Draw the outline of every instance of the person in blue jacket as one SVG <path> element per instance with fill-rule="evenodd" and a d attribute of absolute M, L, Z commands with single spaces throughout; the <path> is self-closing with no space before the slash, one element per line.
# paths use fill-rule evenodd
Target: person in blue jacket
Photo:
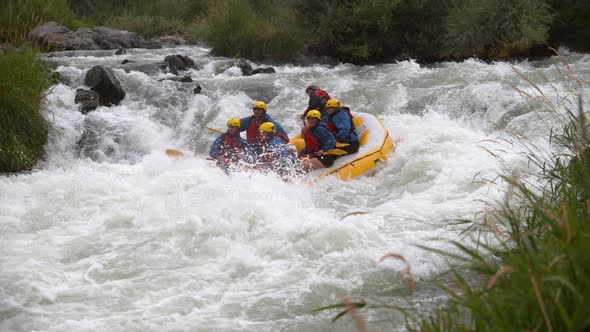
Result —
<path fill-rule="evenodd" d="M 281 176 L 294 175 L 299 172 L 299 170 L 297 158 L 293 150 L 295 147 L 290 144 L 286 136 L 277 132 L 276 126 L 271 122 L 266 122 L 259 126 L 259 130 L 262 138 L 262 152 L 257 161 L 257 168 L 272 171 Z"/>
<path fill-rule="evenodd" d="M 304 158 L 301 162 L 301 166 L 302 170 L 307 172 L 313 170 L 332 166 L 338 155 L 333 153 L 332 149 L 334 149 L 336 142 L 332 133 L 327 130 L 324 126 L 319 125 L 321 118 L 321 113 L 317 110 L 310 110 L 307 114 L 306 118 L 308 123 L 302 130 L 302 135 L 305 142 L 305 147 L 300 151 L 299 156 L 300 158 Z"/>
<path fill-rule="evenodd" d="M 241 124 L 239 118 L 234 117 L 227 120 L 227 132 L 220 135 L 213 143 L 209 152 L 210 157 L 216 160 L 218 166 L 226 170 L 231 166 L 235 166 L 241 161 L 248 163 L 256 163 L 256 156 L 247 142 L 241 138 L 239 129 Z"/>
<path fill-rule="evenodd" d="M 338 148 L 344 151 L 348 154 L 352 154 L 358 152 L 360 144 L 359 136 L 354 126 L 353 117 L 348 107 L 343 107 L 338 99 L 329 99 L 326 103 L 326 111 L 322 118 L 322 123 L 334 136 L 337 142 L 341 143 L 345 143 L 348 145 L 338 145 Z"/>
<path fill-rule="evenodd" d="M 288 139 L 288 135 L 282 127 L 266 113 L 267 109 L 267 105 L 261 101 L 256 101 L 253 106 L 253 115 L 251 116 L 240 119 L 241 123 L 240 132 L 246 131 L 246 140 L 252 147 L 257 155 L 261 153 L 262 145 L 261 136 L 259 130 L 260 125 L 266 122 L 271 122 L 276 126 L 277 132 L 283 135 Z"/>

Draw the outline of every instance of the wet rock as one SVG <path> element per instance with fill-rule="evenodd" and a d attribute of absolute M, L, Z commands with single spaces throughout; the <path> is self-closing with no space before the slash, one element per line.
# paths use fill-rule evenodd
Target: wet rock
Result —
<path fill-rule="evenodd" d="M 48 76 L 48 79 L 51 84 L 54 85 L 60 84 L 69 85 L 70 81 L 59 72 L 57 71 L 51 71 Z"/>
<path fill-rule="evenodd" d="M 99 101 L 100 97 L 97 92 L 91 90 L 77 89 L 75 98 L 74 102 L 76 104 L 80 103 L 80 110 L 83 114 L 87 114 L 87 113 L 96 109 L 99 105 Z"/>
<path fill-rule="evenodd" d="M 193 89 L 193 93 L 196 94 L 200 94 L 201 90 L 202 92 L 202 88 L 201 86 L 197 84 L 197 86 Z"/>
<path fill-rule="evenodd" d="M 80 38 L 74 34 L 67 28 L 53 21 L 51 21 L 33 29 L 30 33 L 31 39 L 41 42 L 44 45 L 56 50 L 70 50 L 77 49 L 81 42 Z"/>
<path fill-rule="evenodd" d="M 165 71 L 167 70 L 173 74 L 178 75 L 179 71 L 184 71 L 190 69 L 199 69 L 193 60 L 187 56 L 182 55 L 178 54 L 176 55 L 171 55 L 167 56 L 164 60 L 163 69 Z"/>
<path fill-rule="evenodd" d="M 106 106 L 117 105 L 125 96 L 125 92 L 116 76 L 112 70 L 113 69 L 98 65 L 100 66 L 95 66 L 88 71 L 85 77 L 84 83 L 100 95 L 99 104 Z"/>
<path fill-rule="evenodd" d="M 126 54 L 127 52 L 125 48 L 122 48 L 118 49 L 115 53 L 115 55 L 119 55 Z"/>
<path fill-rule="evenodd" d="M 160 44 L 165 47 L 169 46 L 173 46 L 186 45 L 187 43 L 185 39 L 181 36 L 177 34 L 175 35 L 171 35 L 156 37 L 157 38 L 153 38 L 150 40 Z"/>
<path fill-rule="evenodd" d="M 33 29 L 30 35 L 32 39 L 39 41 L 45 45 L 55 50 L 101 50 L 99 49 L 109 50 L 113 49 L 120 50 L 124 53 L 124 49 L 131 48 L 161 48 L 162 44 L 152 40 L 147 41 L 133 32 L 118 30 L 106 27 L 81 28 L 74 32 L 63 26 L 53 21 L 51 21 Z"/>
<path fill-rule="evenodd" d="M 124 60 L 123 60 L 121 64 L 133 63 L 135 62 L 127 59 L 126 59 Z"/>
<path fill-rule="evenodd" d="M 149 76 L 155 76 L 159 74 L 161 70 L 161 68 L 158 64 L 148 63 L 137 63 L 134 61 L 129 61 L 125 63 L 125 71 L 128 73 L 132 71 L 142 72 L 143 73 Z"/>
<path fill-rule="evenodd" d="M 171 77 L 158 80 L 161 81 L 159 82 L 166 80 L 177 82 L 188 83 L 194 82 L 190 76 L 184 76 L 182 77 Z"/>
<path fill-rule="evenodd" d="M 235 64 L 239 69 L 240 67 L 243 76 L 251 76 L 253 71 L 253 69 L 250 63 L 249 63 L 245 60 L 241 59 Z"/>
<path fill-rule="evenodd" d="M 272 67 L 261 67 L 256 69 L 255 68 L 252 72 L 252 76 L 253 75 L 261 73 L 265 73 L 267 74 L 271 73 L 275 73 L 276 72 L 274 68 Z"/>

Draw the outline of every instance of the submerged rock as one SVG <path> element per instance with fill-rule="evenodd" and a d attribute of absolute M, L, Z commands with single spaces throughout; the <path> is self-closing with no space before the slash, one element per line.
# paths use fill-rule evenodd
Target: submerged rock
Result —
<path fill-rule="evenodd" d="M 253 69 L 250 63 L 243 59 L 241 59 L 234 65 L 241 69 L 242 75 L 245 76 L 251 76 L 253 71 Z"/>
<path fill-rule="evenodd" d="M 96 109 L 99 105 L 99 101 L 100 97 L 97 92 L 91 90 L 77 89 L 75 99 L 75 104 L 81 103 L 80 110 L 84 115 L 91 111 Z"/>
<path fill-rule="evenodd" d="M 190 57 L 181 55 L 179 53 L 175 55 L 170 55 L 165 57 L 164 62 L 162 68 L 164 71 L 168 71 L 178 76 L 179 71 L 184 71 L 190 69 L 199 69 L 195 62 Z"/>
<path fill-rule="evenodd" d="M 262 67 L 255 69 L 252 71 L 252 75 L 253 75 L 261 73 L 265 73 L 267 74 L 272 73 L 276 73 L 275 69 L 272 67 Z"/>
<path fill-rule="evenodd" d="M 113 69 L 98 65 L 100 66 L 95 66 L 88 71 L 85 77 L 84 83 L 100 95 L 99 101 L 100 105 L 109 106 L 118 104 L 125 96 L 125 92 L 116 76 L 112 70 Z"/>

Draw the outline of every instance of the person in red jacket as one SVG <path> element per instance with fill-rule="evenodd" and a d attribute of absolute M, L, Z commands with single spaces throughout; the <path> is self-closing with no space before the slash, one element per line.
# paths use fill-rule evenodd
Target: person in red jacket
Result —
<path fill-rule="evenodd" d="M 278 123 L 267 114 L 267 104 L 261 101 L 255 101 L 252 107 L 253 115 L 240 119 L 241 124 L 239 132 L 246 131 L 246 140 L 258 156 L 262 151 L 262 146 L 261 135 L 259 131 L 260 125 L 266 122 L 272 122 L 276 127 L 277 131 L 288 139 L 288 135 L 279 123 Z"/>
<path fill-rule="evenodd" d="M 306 93 L 309 97 L 308 106 L 301 117 L 301 119 L 306 119 L 307 113 L 311 110 L 318 110 L 322 115 L 324 112 L 325 104 L 330 98 L 329 94 L 321 89 L 315 85 L 311 85 L 306 88 Z"/>
<path fill-rule="evenodd" d="M 319 110 L 310 110 L 307 115 L 307 120 L 309 124 L 302 129 L 302 135 L 305 141 L 305 147 L 300 151 L 299 156 L 301 159 L 301 167 L 304 172 L 308 172 L 317 169 L 331 167 L 338 156 L 330 151 L 335 147 L 335 140 L 333 134 L 327 130 L 324 126 L 319 125 L 321 117 Z"/>

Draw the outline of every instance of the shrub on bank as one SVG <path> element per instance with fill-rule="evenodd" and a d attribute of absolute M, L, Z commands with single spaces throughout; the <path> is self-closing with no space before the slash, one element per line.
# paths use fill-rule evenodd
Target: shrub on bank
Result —
<path fill-rule="evenodd" d="M 167 18 L 159 16 L 151 16 L 144 15 L 140 16 L 114 16 L 107 19 L 105 23 L 106 26 L 117 29 L 135 32 L 144 37 L 151 38 L 166 35 L 170 35 L 182 32 L 185 24 L 182 20 L 173 18 Z"/>
<path fill-rule="evenodd" d="M 13 49 L 8 49 L 4 55 L 0 56 L 0 105 L 0 172 L 16 172 L 32 168 L 43 153 L 45 144 L 47 140 L 47 125 L 42 113 L 42 106 L 45 92 L 49 85 L 47 78 L 48 71 L 44 63 L 38 60 L 35 50 L 27 49 L 20 51 Z"/>
<path fill-rule="evenodd" d="M 550 8 L 546 2 L 535 0 L 516 0 L 512 1 L 496 0 L 473 1 L 469 0 L 458 0 L 452 2 L 448 15 L 445 20 L 444 49 L 446 54 L 455 58 L 461 58 L 473 56 L 488 59 L 504 58 L 513 56 L 526 55 L 531 47 L 542 44 L 547 41 L 549 29 L 553 19 Z"/>
<path fill-rule="evenodd" d="M 295 18 L 289 6 L 279 6 L 271 1 L 267 4 L 260 4 L 256 7 L 251 5 L 248 1 L 234 0 L 215 0 L 208 9 L 208 17 L 203 22 L 206 26 L 206 40 L 212 48 L 212 54 L 231 57 L 244 57 L 259 60 L 270 58 L 274 59 L 292 55 L 302 49 L 304 34 L 294 24 Z"/>

